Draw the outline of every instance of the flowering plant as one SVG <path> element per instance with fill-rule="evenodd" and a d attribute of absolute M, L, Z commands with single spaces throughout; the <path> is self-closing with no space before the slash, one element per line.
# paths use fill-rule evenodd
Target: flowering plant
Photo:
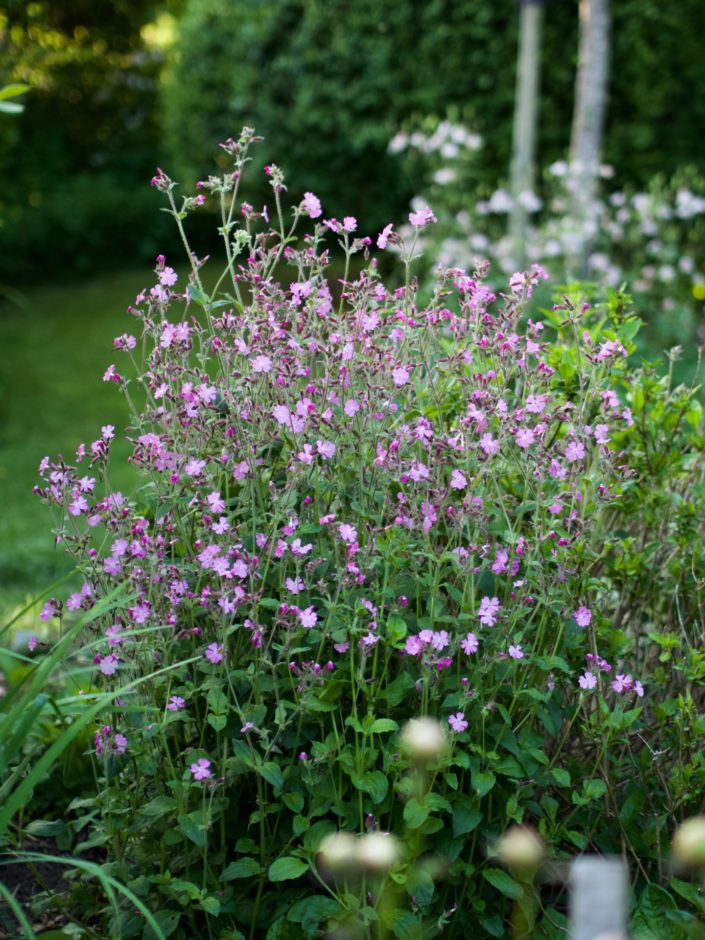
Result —
<path fill-rule="evenodd" d="M 127 598 L 95 622 L 93 681 L 110 690 L 115 702 L 96 732 L 94 753 L 102 778 L 99 821 L 87 844 L 106 846 L 111 868 L 153 912 L 165 937 L 256 938 L 426 936 L 503 935 L 503 910 L 524 888 L 486 857 L 485 847 L 511 822 L 533 822 L 554 852 L 620 846 L 607 813 L 624 798 L 610 782 L 609 762 L 638 750 L 630 731 L 641 727 L 650 689 L 632 652 L 636 638 L 611 629 L 616 600 L 600 539 L 636 484 L 629 453 L 634 429 L 627 358 L 638 323 L 618 297 L 606 312 L 565 298 L 538 319 L 530 300 L 545 272 L 538 266 L 511 276 L 507 290 L 496 295 L 486 284 L 487 266 L 440 271 L 431 297 L 423 300 L 411 270 L 418 234 L 436 220 L 428 206 L 412 212 L 410 244 L 389 225 L 375 239 L 358 235 L 356 218 L 326 219 L 319 200 L 309 192 L 286 219 L 282 170 L 267 165 L 275 211 L 240 202 L 239 187 L 255 136 L 248 128 L 223 144 L 233 168 L 199 184 L 200 194 L 176 204 L 175 185 L 161 169 L 152 182 L 165 196 L 188 251 L 188 283 L 160 255 L 154 281 L 128 310 L 134 327 L 114 341 L 119 360 L 104 373 L 131 401 L 131 457 L 143 480 L 132 497 L 110 489 L 111 426 L 71 461 L 44 459 L 39 494 L 58 515 L 57 534 L 83 571 L 83 586 L 63 603 L 52 599 L 42 612 L 48 618 L 90 608 L 106 594 Z M 207 195 L 219 210 L 226 266 L 216 275 L 189 248 L 184 221 Z M 382 283 L 373 250 L 399 247 L 405 274 L 395 288 Z M 326 278 L 331 237 L 343 251 L 346 270 L 337 294 Z M 144 923 L 128 904 L 111 927 L 123 938 L 138 935 Z M 536 913 L 535 937 L 554 937 L 561 913 Z M 357 255 L 366 261 L 357 277 L 349 276 Z"/>

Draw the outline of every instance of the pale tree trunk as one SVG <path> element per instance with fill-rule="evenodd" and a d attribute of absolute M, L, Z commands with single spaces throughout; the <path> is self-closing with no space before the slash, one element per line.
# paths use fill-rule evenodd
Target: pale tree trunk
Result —
<path fill-rule="evenodd" d="M 510 187 L 512 199 L 512 208 L 510 218 L 510 233 L 513 261 L 517 268 L 523 268 L 526 261 L 526 248 L 528 221 L 526 198 L 534 189 L 534 170 L 536 154 L 536 135 L 539 89 L 541 33 L 542 24 L 543 0 L 519 0 L 520 8 L 519 49 L 517 70 Z"/>
<path fill-rule="evenodd" d="M 572 206 L 576 224 L 582 235 L 579 265 L 584 271 L 596 223 L 594 212 L 597 179 L 599 171 L 607 90 L 609 61 L 610 21 L 609 0 L 580 0 L 579 14 L 580 20 L 579 54 L 575 93 L 575 101 L 570 148 L 570 163 L 569 182 L 572 189 Z"/>

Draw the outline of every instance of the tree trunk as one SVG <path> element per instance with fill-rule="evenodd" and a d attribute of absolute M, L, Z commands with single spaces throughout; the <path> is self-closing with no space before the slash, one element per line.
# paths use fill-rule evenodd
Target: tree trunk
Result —
<path fill-rule="evenodd" d="M 578 69 L 576 78 L 575 101 L 570 148 L 570 169 L 569 180 L 572 190 L 573 214 L 582 234 L 579 264 L 584 271 L 591 242 L 595 233 L 594 205 L 597 179 L 599 172 L 608 77 L 610 30 L 609 0 L 580 0 L 580 32 Z"/>
<path fill-rule="evenodd" d="M 534 188 L 534 173 L 539 85 L 542 14 L 542 0 L 520 0 L 519 52 L 517 70 L 510 187 L 513 204 L 510 219 L 510 232 L 513 260 L 517 268 L 523 268 L 526 261 L 526 248 L 528 215 L 524 194 L 532 193 Z"/>

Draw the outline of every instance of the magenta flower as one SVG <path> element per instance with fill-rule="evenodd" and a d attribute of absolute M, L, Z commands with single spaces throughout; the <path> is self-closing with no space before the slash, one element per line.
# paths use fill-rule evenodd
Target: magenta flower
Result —
<path fill-rule="evenodd" d="M 480 447 L 488 457 L 494 456 L 499 452 L 500 444 L 498 440 L 494 439 L 491 433 L 485 433 L 480 440 Z"/>
<path fill-rule="evenodd" d="M 468 727 L 468 723 L 463 712 L 459 712 L 449 716 L 448 721 L 453 731 L 457 733 L 463 733 Z"/>
<path fill-rule="evenodd" d="M 169 702 L 165 708 L 170 711 L 175 712 L 179 711 L 185 708 L 185 699 L 179 696 L 175 695 L 171 697 Z"/>
<path fill-rule="evenodd" d="M 211 663 L 216 664 L 221 662 L 224 657 L 224 645 L 213 642 L 205 649 L 204 655 Z"/>
<path fill-rule="evenodd" d="M 595 688 L 597 684 L 597 678 L 592 672 L 586 672 L 580 676 L 578 682 L 581 689 L 586 690 L 591 690 Z"/>
<path fill-rule="evenodd" d="M 317 450 L 320 456 L 325 460 L 332 459 L 335 455 L 336 451 L 336 447 L 334 443 L 321 441 L 319 440 L 316 444 Z"/>
<path fill-rule="evenodd" d="M 412 635 L 407 637 L 405 644 L 405 650 L 406 654 L 413 656 L 419 655 L 423 652 L 424 644 L 419 635 Z"/>
<path fill-rule="evenodd" d="M 581 627 L 585 628 L 590 625 L 592 618 L 592 613 L 590 609 L 584 606 L 580 606 L 574 613 L 573 616 L 577 624 Z"/>
<path fill-rule="evenodd" d="M 210 761 L 204 758 L 202 758 L 190 765 L 190 770 L 195 780 L 200 781 L 212 777 L 212 773 L 210 769 L 211 765 Z"/>
<path fill-rule="evenodd" d="M 508 653 L 511 659 L 518 660 L 524 658 L 524 652 L 521 645 L 510 645 L 508 649 Z"/>
<path fill-rule="evenodd" d="M 357 530 L 355 526 L 343 523 L 338 526 L 340 538 L 347 543 L 353 543 L 357 541 Z"/>
<path fill-rule="evenodd" d="M 392 369 L 392 378 L 395 386 L 402 387 L 408 383 L 410 373 L 408 367 L 403 366 Z"/>

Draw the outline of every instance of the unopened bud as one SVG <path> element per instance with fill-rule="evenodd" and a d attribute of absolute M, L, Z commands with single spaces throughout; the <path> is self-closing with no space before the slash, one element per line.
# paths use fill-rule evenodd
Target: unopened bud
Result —
<path fill-rule="evenodd" d="M 358 850 L 358 860 L 361 866 L 375 873 L 382 873 L 388 871 L 395 863 L 399 856 L 397 840 L 389 833 L 373 832 L 366 835 L 359 841 Z"/>
<path fill-rule="evenodd" d="M 442 725 L 435 718 L 420 718 L 411 720 L 401 729 L 401 742 L 405 750 L 416 760 L 430 760 L 443 754 L 447 748 L 447 734 Z"/>
<path fill-rule="evenodd" d="M 511 827 L 502 837 L 497 846 L 497 854 L 501 861 L 510 869 L 522 871 L 533 871 L 537 869 L 543 860 L 545 849 L 542 840 L 534 830 L 528 826 L 519 825 Z"/>
<path fill-rule="evenodd" d="M 677 829 L 673 839 L 672 850 L 674 859 L 681 865 L 687 867 L 705 867 L 705 816 L 699 815 L 686 820 Z"/>

